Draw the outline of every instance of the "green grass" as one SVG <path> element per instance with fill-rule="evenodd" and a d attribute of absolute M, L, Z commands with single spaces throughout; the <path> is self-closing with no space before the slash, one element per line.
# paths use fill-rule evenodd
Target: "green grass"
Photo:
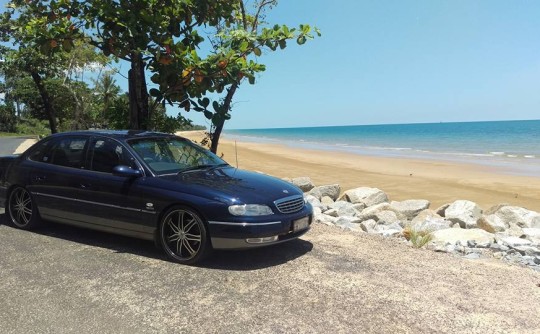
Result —
<path fill-rule="evenodd" d="M 42 121 L 35 119 L 31 118 L 25 119 L 24 118 L 18 120 L 15 126 L 14 132 L 10 132 L 0 131 L 0 137 L 28 136 L 37 136 L 41 138 L 50 134 L 50 130 L 47 121 Z"/>

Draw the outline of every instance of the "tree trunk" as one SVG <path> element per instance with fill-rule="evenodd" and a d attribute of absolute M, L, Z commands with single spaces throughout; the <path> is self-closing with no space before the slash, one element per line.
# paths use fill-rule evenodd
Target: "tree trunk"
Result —
<path fill-rule="evenodd" d="M 20 119 L 21 117 L 21 110 L 20 103 L 18 100 L 15 102 L 16 108 L 16 113 L 17 119 Z"/>
<path fill-rule="evenodd" d="M 215 126 L 214 132 L 211 135 L 211 144 L 210 151 L 216 154 L 219 141 L 224 126 L 225 120 L 223 116 L 218 124 L 214 124 Z M 230 110 L 231 102 L 232 104 L 232 99 L 239 85 L 235 83 L 229 89 L 225 98 L 222 110 L 226 113 Z"/>
<path fill-rule="evenodd" d="M 41 76 L 35 71 L 31 71 L 30 73 L 37 88 L 40 94 L 44 107 L 46 113 L 49 120 L 49 122 L 51 133 L 57 133 L 57 129 L 55 112 L 50 96 L 43 83 Z"/>
<path fill-rule="evenodd" d="M 149 102 L 145 74 L 145 65 L 142 56 L 142 54 L 133 52 L 131 59 L 131 68 L 128 73 L 129 87 L 130 126 L 131 129 L 140 130 L 147 130 L 149 123 Z"/>

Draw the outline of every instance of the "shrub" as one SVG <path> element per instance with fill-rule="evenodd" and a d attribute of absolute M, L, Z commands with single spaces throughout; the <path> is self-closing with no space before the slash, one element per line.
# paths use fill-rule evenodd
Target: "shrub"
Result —
<path fill-rule="evenodd" d="M 433 239 L 433 235 L 430 230 L 418 230 L 410 226 L 406 226 L 403 232 L 403 236 L 409 241 L 410 241 L 413 247 L 417 248 L 421 248 L 431 241 Z"/>
<path fill-rule="evenodd" d="M 18 134 L 37 135 L 43 137 L 50 134 L 50 130 L 49 125 L 47 121 L 43 121 L 32 118 L 25 119 L 20 119 L 17 123 L 16 127 L 16 131 Z"/>

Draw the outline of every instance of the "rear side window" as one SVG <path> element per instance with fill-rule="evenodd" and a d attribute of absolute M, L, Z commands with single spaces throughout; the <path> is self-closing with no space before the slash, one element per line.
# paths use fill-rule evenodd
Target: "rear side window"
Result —
<path fill-rule="evenodd" d="M 65 138 L 60 138 L 59 140 L 52 144 L 51 148 L 42 156 L 41 161 L 61 166 L 76 168 L 84 168 L 85 158 L 85 149 L 88 139 L 83 137 L 69 137 Z"/>
<path fill-rule="evenodd" d="M 43 159 L 47 152 L 47 148 L 48 148 L 51 142 L 52 141 L 45 141 L 33 147 L 32 151 L 29 153 L 28 158 L 30 160 L 40 162 L 49 162 L 47 161 L 43 161 Z"/>

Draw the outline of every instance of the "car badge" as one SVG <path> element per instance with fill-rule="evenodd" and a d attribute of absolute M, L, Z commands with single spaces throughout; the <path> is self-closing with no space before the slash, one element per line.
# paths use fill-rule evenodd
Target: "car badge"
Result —
<path fill-rule="evenodd" d="M 290 192 L 287 190 L 283 190 L 283 194 L 284 193 L 288 194 Z"/>
<path fill-rule="evenodd" d="M 149 210 L 153 210 L 154 208 L 154 207 L 153 203 L 146 203 L 146 209 Z"/>

